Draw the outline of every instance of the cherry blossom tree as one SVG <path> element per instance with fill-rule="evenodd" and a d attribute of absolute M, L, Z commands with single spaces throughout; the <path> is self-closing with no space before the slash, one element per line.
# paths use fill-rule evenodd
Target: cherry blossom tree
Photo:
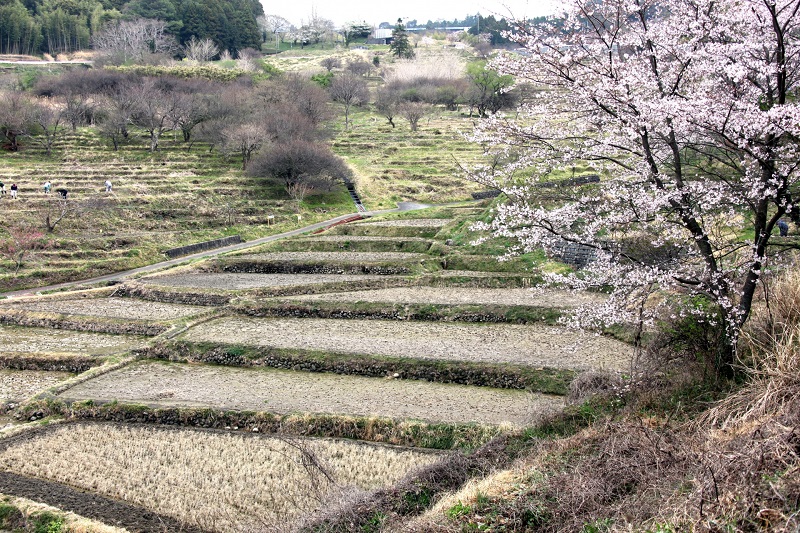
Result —
<path fill-rule="evenodd" d="M 600 325 L 638 318 L 650 319 L 659 309 L 646 299 L 654 291 L 703 295 L 726 332 L 715 363 L 721 373 L 731 372 L 739 332 L 750 314 L 759 281 L 789 241 L 773 238 L 774 227 L 783 216 L 800 224 L 800 211 L 794 199 L 798 193 L 800 111 L 795 96 L 798 84 L 800 0 L 573 0 L 563 17 L 547 26 L 530 27 L 518 22 L 514 37 L 527 53 L 501 56 L 490 66 L 540 90 L 512 116 L 495 115 L 479 122 L 471 137 L 490 151 L 492 163 L 473 170 L 473 178 L 504 191 L 509 201 L 497 207 L 494 220 L 484 228 L 518 241 L 518 252 L 541 247 L 553 251 L 569 242 L 593 249 L 595 260 L 583 272 L 558 278 L 577 287 L 613 287 L 609 302 L 576 317 L 579 323 Z M 599 184 L 553 187 L 558 172 L 589 164 L 602 177 Z"/>

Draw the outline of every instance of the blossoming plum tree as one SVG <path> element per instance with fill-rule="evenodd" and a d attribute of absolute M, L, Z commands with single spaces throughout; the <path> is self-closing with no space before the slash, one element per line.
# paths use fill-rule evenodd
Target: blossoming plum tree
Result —
<path fill-rule="evenodd" d="M 471 137 L 485 146 L 493 162 L 471 170 L 474 178 L 505 191 L 508 201 L 498 207 L 489 228 L 497 235 L 516 238 L 521 251 L 542 247 L 551 250 L 568 241 L 594 248 L 596 259 L 584 272 L 559 279 L 579 287 L 610 286 L 614 291 L 606 304 L 577 318 L 597 325 L 628 320 L 642 313 L 652 318 L 653 307 L 640 305 L 653 290 L 683 291 L 707 296 L 725 327 L 725 340 L 718 356 L 717 369 L 729 372 L 741 328 L 748 318 L 760 278 L 776 254 L 786 249 L 788 241 L 771 238 L 777 222 L 784 216 L 800 224 L 800 209 L 797 205 L 800 121 L 797 98 L 800 51 L 798 45 L 800 0 L 573 0 L 563 17 L 545 26 L 529 27 L 519 22 L 514 37 L 528 52 L 497 57 L 492 67 L 538 89 L 515 116 L 493 116 L 479 122 Z M 553 172 L 589 164 L 602 176 L 600 183 L 577 187 L 552 187 Z"/>

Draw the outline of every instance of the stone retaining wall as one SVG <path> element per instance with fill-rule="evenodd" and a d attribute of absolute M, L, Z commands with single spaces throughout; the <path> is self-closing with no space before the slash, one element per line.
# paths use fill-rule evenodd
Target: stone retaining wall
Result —
<path fill-rule="evenodd" d="M 138 298 L 153 301 L 211 307 L 216 307 L 225 305 L 231 300 L 232 296 L 223 294 L 218 294 L 198 292 L 186 292 L 164 288 L 155 288 L 147 285 L 130 283 L 124 286 L 120 289 L 120 293 L 126 296 Z"/>
<path fill-rule="evenodd" d="M 153 324 L 134 322 L 114 322 L 100 319 L 86 318 L 71 318 L 64 316 L 54 316 L 18 310 L 2 310 L 0 314 L 0 324 L 6 324 L 30 327 L 36 327 L 102 333 L 156 336 L 168 330 L 169 326 L 158 324 Z"/>
<path fill-rule="evenodd" d="M 174 258 L 189 255 L 200 252 L 232 245 L 244 242 L 240 235 L 236 235 L 203 242 L 167 250 L 163 253 L 170 258 Z"/>
<path fill-rule="evenodd" d="M 93 358 L 88 356 L 57 356 L 51 357 L 34 355 L 36 354 L 6 354 L 0 355 L 0 368 L 15 370 L 30 370 L 57 371 L 75 373 L 82 373 L 95 366 L 102 364 L 102 359 Z"/>
<path fill-rule="evenodd" d="M 408 266 L 398 265 L 364 264 L 306 263 L 275 261 L 229 260 L 221 260 L 219 264 L 221 271 L 235 273 L 288 274 L 360 274 L 383 275 L 400 275 L 412 273 Z"/>

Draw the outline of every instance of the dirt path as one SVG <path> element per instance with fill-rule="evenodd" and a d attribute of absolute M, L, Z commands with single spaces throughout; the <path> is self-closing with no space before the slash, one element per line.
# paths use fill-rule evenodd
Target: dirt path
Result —
<path fill-rule="evenodd" d="M 264 411 L 279 413 L 304 412 L 419 419 L 436 422 L 501 424 L 508 423 L 518 427 L 529 424 L 544 412 L 560 408 L 563 404 L 563 398 L 519 391 L 413 381 L 263 369 L 250 369 L 143 361 L 77 385 L 61 394 L 64 399 L 132 402 L 160 406 L 212 407 L 222 409 Z"/>

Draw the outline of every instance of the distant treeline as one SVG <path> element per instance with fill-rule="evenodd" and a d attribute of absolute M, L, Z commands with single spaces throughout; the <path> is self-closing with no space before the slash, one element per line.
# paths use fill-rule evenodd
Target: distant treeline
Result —
<path fill-rule="evenodd" d="M 259 48 L 263 41 L 255 18 L 263 15 L 263 7 L 258 0 L 0 0 L 0 53 L 35 55 L 46 52 L 52 55 L 90 48 L 93 38 L 105 25 L 121 20 L 141 18 L 165 20 L 169 32 L 183 45 L 193 37 L 200 39 L 210 38 L 220 49 L 233 52 L 247 48 Z"/>
<path fill-rule="evenodd" d="M 512 26 L 507 19 L 501 17 L 497 18 L 493 15 L 486 17 L 479 15 L 467 15 L 463 19 L 428 21 L 425 23 L 421 23 L 415 19 L 406 22 L 405 27 L 409 29 L 416 28 L 424 28 L 428 30 L 442 29 L 448 27 L 459 27 L 470 28 L 466 31 L 473 35 L 488 35 L 490 44 L 495 45 L 502 45 L 510 42 L 506 32 L 512 31 Z M 540 24 L 546 21 L 547 17 L 542 16 L 537 18 L 526 19 L 526 24 L 533 25 Z M 387 23 L 382 23 L 380 27 L 390 28 L 394 25 Z"/>

